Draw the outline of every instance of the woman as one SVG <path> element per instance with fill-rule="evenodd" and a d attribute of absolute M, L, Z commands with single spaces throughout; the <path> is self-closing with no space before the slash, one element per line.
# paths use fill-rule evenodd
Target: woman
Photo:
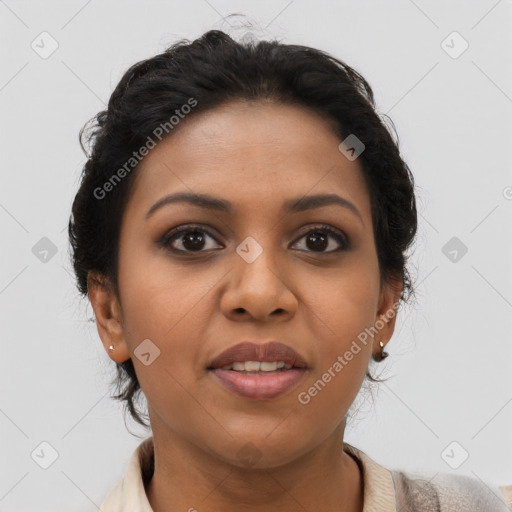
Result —
<path fill-rule="evenodd" d="M 99 113 L 90 135 L 92 147 L 73 206 L 69 230 L 79 291 L 90 298 L 103 346 L 117 366 L 119 397 L 139 424 L 145 424 L 134 403 L 141 390 L 146 398 L 152 434 L 133 453 L 126 474 L 100 505 L 103 512 L 124 511 L 305 510 L 340 511 L 508 511 L 501 492 L 471 478 L 442 476 L 430 480 L 383 468 L 360 450 L 343 442 L 347 414 L 365 378 L 376 381 L 368 371 L 370 362 L 384 360 L 400 303 L 414 291 L 406 266 L 407 252 L 416 235 L 417 219 L 413 178 L 395 143 L 374 109 L 373 91 L 361 75 L 341 61 L 315 49 L 273 42 L 237 43 L 221 31 L 210 31 L 191 43 L 182 40 L 163 53 L 130 67 L 117 86 L 105 111 Z"/>

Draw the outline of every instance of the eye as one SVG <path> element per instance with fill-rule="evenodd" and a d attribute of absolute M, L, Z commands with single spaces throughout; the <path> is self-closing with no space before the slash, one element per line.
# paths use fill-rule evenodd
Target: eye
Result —
<path fill-rule="evenodd" d="M 325 252 L 330 253 L 349 249 L 350 245 L 348 239 L 342 232 L 327 225 L 319 225 L 309 230 L 298 239 L 305 239 L 307 248 L 313 252 Z M 335 247 L 337 243 L 339 247 Z M 294 245 L 298 243 L 295 241 Z"/>
<path fill-rule="evenodd" d="M 159 242 L 159 245 L 176 253 L 199 253 L 223 247 L 209 231 L 200 225 L 185 225 L 173 228 L 164 235 Z M 320 225 L 308 230 L 298 240 L 305 239 L 307 252 L 330 253 L 350 249 L 350 244 L 347 238 L 342 232 L 327 225 Z M 217 248 L 215 245 L 212 241 L 217 243 Z M 292 245 L 298 245 L 297 241 Z M 208 247 L 208 240 L 210 240 L 210 244 Z"/>
<path fill-rule="evenodd" d="M 174 228 L 165 234 L 159 242 L 161 246 L 169 249 L 175 252 L 180 253 L 203 252 L 216 248 L 211 245 L 208 248 L 208 239 L 216 241 L 215 237 L 202 227 L 200 225 L 196 226 L 192 225 L 186 225 Z M 224 246 L 220 245 L 220 249 Z"/>

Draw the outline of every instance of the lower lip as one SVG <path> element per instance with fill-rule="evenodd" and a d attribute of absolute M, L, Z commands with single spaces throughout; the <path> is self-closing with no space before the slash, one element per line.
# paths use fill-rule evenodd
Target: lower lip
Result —
<path fill-rule="evenodd" d="M 220 369 L 214 369 L 210 370 L 220 382 L 224 386 L 229 390 L 242 397 L 258 400 L 272 399 L 292 389 L 302 378 L 306 370 L 303 368 L 295 368 L 277 372 L 269 375 L 262 374 L 254 375 L 250 375 L 230 370 Z"/>

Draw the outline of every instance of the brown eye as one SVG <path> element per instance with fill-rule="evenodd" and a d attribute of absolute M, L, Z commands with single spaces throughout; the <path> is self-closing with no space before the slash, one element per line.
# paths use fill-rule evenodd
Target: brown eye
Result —
<path fill-rule="evenodd" d="M 187 225 L 185 226 L 179 226 L 166 233 L 158 243 L 161 246 L 175 253 L 180 254 L 204 253 L 223 247 L 209 231 L 200 226 Z M 310 230 L 303 234 L 298 240 L 304 239 L 305 249 L 299 249 L 307 252 L 326 253 L 331 253 L 348 249 L 351 247 L 347 238 L 342 232 L 328 226 L 321 225 Z M 298 244 L 297 240 L 294 244 L 294 247 Z"/>
<path fill-rule="evenodd" d="M 328 247 L 329 243 L 329 235 L 321 232 L 315 231 L 317 232 L 312 232 L 306 236 L 306 244 L 309 249 L 317 251 L 324 251 Z"/>
<path fill-rule="evenodd" d="M 206 239 L 203 233 L 197 230 L 193 230 L 195 231 L 188 232 L 181 236 L 180 240 L 182 245 L 186 250 L 190 250 L 194 251 L 196 250 L 200 250 L 204 247 Z"/>
<path fill-rule="evenodd" d="M 345 236 L 340 232 L 328 226 L 320 226 L 310 230 L 299 238 L 299 240 L 304 239 L 305 241 L 306 250 L 310 252 L 329 253 L 344 250 L 349 248 L 349 243 Z"/>
<path fill-rule="evenodd" d="M 215 244 L 209 243 L 209 240 L 217 241 L 207 230 L 197 227 L 189 226 L 179 226 L 165 234 L 159 244 L 175 252 L 187 253 L 196 252 L 204 252 L 215 248 Z"/>

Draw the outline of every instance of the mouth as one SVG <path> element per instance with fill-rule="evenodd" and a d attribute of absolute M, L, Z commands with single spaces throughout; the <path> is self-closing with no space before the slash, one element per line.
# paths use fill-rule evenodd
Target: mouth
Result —
<path fill-rule="evenodd" d="M 241 397 L 257 400 L 266 400 L 274 398 L 287 392 L 294 388 L 303 377 L 308 368 L 304 359 L 289 346 L 274 341 L 264 344 L 257 344 L 250 342 L 244 342 L 228 349 L 212 361 L 207 369 L 225 389 Z"/>

